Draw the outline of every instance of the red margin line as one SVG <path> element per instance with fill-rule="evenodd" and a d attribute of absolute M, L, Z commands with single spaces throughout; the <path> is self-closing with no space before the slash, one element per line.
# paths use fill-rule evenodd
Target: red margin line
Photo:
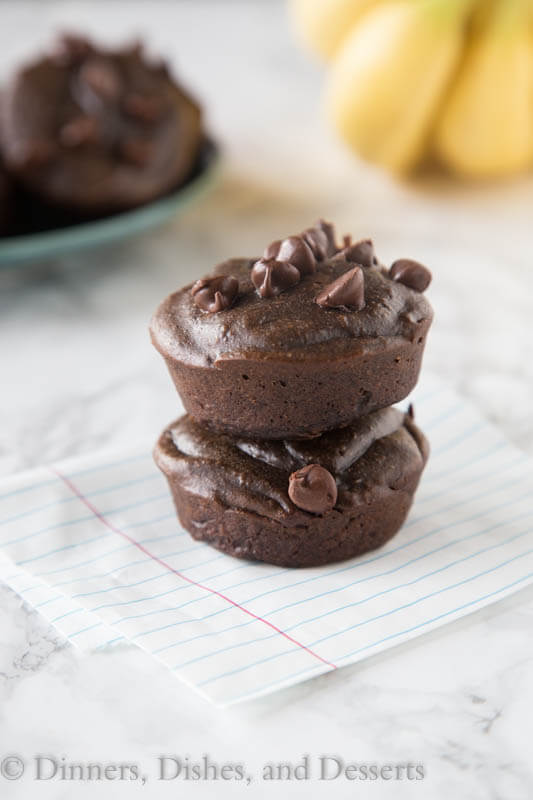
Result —
<path fill-rule="evenodd" d="M 49 468 L 67 486 L 94 515 L 98 520 L 110 530 L 124 538 L 146 555 L 188 583 L 219 597 L 251 617 L 263 623 L 286 639 L 333 669 L 337 669 L 337 665 L 327 660 L 288 634 L 266 619 L 254 613 L 222 593 L 196 581 L 186 576 L 152 553 L 145 547 L 126 533 L 115 526 L 88 500 L 70 479 L 53 468 Z"/>

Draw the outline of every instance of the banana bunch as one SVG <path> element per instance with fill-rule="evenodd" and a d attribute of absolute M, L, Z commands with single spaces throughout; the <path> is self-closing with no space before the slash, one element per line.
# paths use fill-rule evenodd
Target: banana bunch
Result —
<path fill-rule="evenodd" d="M 365 159 L 381 165 L 395 173 L 406 174 L 435 157 L 451 171 L 468 178 L 498 178 L 533 167 L 533 0 L 290 0 L 294 25 L 308 44 L 331 62 L 325 102 L 328 115 L 344 140 Z"/>

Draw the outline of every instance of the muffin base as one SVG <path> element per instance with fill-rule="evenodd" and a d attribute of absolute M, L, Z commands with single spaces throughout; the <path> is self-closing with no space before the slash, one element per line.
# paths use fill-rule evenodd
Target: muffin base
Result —
<path fill-rule="evenodd" d="M 417 323 L 416 336 L 411 341 L 398 337 L 388 340 L 369 341 L 350 353 L 324 360 L 309 361 L 241 358 L 221 359 L 210 367 L 191 366 L 171 357 L 165 356 L 167 367 L 186 410 L 196 421 L 215 430 L 230 434 L 250 436 L 263 439 L 306 438 L 350 424 L 354 419 L 401 401 L 411 392 L 418 380 L 426 338 L 431 322 L 428 318 Z"/>
<path fill-rule="evenodd" d="M 305 524 L 289 527 L 247 511 L 228 508 L 216 501 L 205 499 L 171 484 L 172 494 L 180 522 L 195 540 L 202 541 L 231 556 L 286 567 L 306 567 L 319 566 L 355 557 L 380 547 L 395 535 L 404 522 L 412 503 L 413 495 L 408 491 L 381 491 L 371 501 L 349 510 L 334 510 L 325 517 L 313 517 Z"/>

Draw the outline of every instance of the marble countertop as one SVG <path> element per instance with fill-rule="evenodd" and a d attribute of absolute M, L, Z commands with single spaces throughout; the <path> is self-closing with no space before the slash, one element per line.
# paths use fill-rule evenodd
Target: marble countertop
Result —
<path fill-rule="evenodd" d="M 0 273 L 1 411 L 0 474 L 4 475 L 49 461 L 154 436 L 177 413 L 176 399 L 162 364 L 149 345 L 146 329 L 151 311 L 166 293 L 228 255 L 254 254 L 279 234 L 299 230 L 321 215 L 335 220 L 341 230 L 372 237 L 384 261 L 408 255 L 428 263 L 435 275 L 431 296 L 437 315 L 424 364 L 475 402 L 519 446 L 533 455 L 533 335 L 531 325 L 533 278 L 531 219 L 533 178 L 496 186 L 459 186 L 438 175 L 402 185 L 350 158 L 319 117 L 321 69 L 291 43 L 281 2 L 224 0 L 178 2 L 10 2 L 2 3 L 0 73 L 41 43 L 59 26 L 89 29 L 110 42 L 140 32 L 153 48 L 169 54 L 178 71 L 208 107 L 208 125 L 224 149 L 224 167 L 217 187 L 201 205 L 165 228 L 121 246 Z M 463 620 L 352 667 L 225 712 L 200 699 L 144 653 L 131 646 L 82 657 L 5 586 L 0 588 L 0 755 L 15 753 L 30 761 L 38 753 L 73 762 L 139 763 L 150 778 L 149 797 L 223 797 L 246 791 L 256 797 L 354 797 L 439 799 L 448 793 L 464 800 L 525 800 L 533 795 L 531 755 L 533 692 L 533 589 L 527 589 Z M 245 762 L 255 782 L 157 780 L 157 757 L 164 754 L 196 760 L 207 754 L 216 763 Z M 319 781 L 319 757 L 333 755 L 347 763 L 424 764 L 424 781 Z M 96 796 L 91 782 L 32 781 L 28 775 L 20 781 L 0 780 L 0 796 L 10 798 L 64 798 Z M 298 762 L 309 753 L 312 769 L 311 781 L 261 781 L 261 765 L 271 761 Z M 127 798 L 144 789 L 139 781 L 106 781 L 98 785 L 98 797 Z"/>

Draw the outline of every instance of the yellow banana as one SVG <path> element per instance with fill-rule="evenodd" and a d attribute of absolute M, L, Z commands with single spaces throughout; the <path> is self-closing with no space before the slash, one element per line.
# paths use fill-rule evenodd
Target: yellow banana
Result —
<path fill-rule="evenodd" d="M 303 41 L 313 50 L 326 59 L 331 58 L 360 16 L 379 0 L 290 0 L 289 9 L 293 27 Z"/>
<path fill-rule="evenodd" d="M 397 172 L 404 172 L 412 168 L 424 155 L 429 133 L 444 95 L 458 66 L 465 37 L 465 20 L 471 9 L 472 0 L 400 0 L 377 6 L 366 13 L 340 48 L 333 64 L 326 99 L 328 113 L 341 134 L 353 148 L 365 158 Z"/>
<path fill-rule="evenodd" d="M 485 24 L 484 28 L 472 41 L 463 66 L 446 104 L 436 132 L 436 148 L 438 154 L 448 167 L 465 176 L 472 177 L 496 177 L 520 171 L 533 164 L 533 48 L 528 24 L 530 13 L 530 0 L 498 0 Z"/>

